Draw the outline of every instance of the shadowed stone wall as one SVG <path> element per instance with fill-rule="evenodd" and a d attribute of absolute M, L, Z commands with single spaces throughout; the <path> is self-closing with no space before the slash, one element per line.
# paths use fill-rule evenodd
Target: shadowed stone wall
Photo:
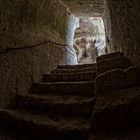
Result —
<path fill-rule="evenodd" d="M 139 47 L 140 33 L 139 25 L 140 17 L 139 7 L 140 3 L 138 0 L 131 1 L 133 0 L 107 0 L 108 4 L 110 20 L 111 24 L 111 31 L 113 50 L 111 51 L 123 51 L 128 58 L 130 58 L 132 62 L 140 68 L 140 63 L 138 62 L 139 58 L 140 51 Z"/>
<path fill-rule="evenodd" d="M 64 42 L 66 33 L 67 23 L 66 25 L 67 19 L 67 17 L 66 8 L 60 4 L 60 3 L 55 0 L 25 0 L 12 0 L 14 1 L 6 0 L 1 0 L 0 3 L 0 15 L 1 19 L 0 24 L 0 32 L 1 50 L 7 47 L 16 47 L 14 46 L 20 47 L 28 45 L 30 45 L 38 43 L 47 39 L 49 39 L 57 41 Z"/>
<path fill-rule="evenodd" d="M 66 34 L 67 24 L 67 16 L 66 7 L 61 4 L 55 0 L 12 0 L 14 1 L 8 0 L 1 0 L 0 3 L 0 52 L 8 48 L 16 48 L 25 47 L 29 46 L 36 45 L 47 40 L 52 40 L 58 42 L 64 43 Z M 69 55 L 66 52 L 66 47 L 64 46 L 55 45 L 51 43 L 47 44 L 38 45 L 38 47 L 34 48 L 18 50 L 8 51 L 4 53 L 0 54 L 0 106 L 5 107 L 10 106 L 13 102 L 16 94 L 27 94 L 28 90 L 33 82 L 38 82 L 40 77 L 43 73 L 48 72 L 54 68 L 59 64 L 63 64 L 68 61 L 66 61 L 66 55 Z"/>
<path fill-rule="evenodd" d="M 114 51 L 112 43 L 112 41 L 111 28 L 112 30 L 111 26 L 110 13 L 109 4 L 108 6 L 108 1 L 106 0 L 105 3 L 105 9 L 102 17 L 104 22 L 105 30 L 106 39 L 107 53 L 115 52 Z"/>

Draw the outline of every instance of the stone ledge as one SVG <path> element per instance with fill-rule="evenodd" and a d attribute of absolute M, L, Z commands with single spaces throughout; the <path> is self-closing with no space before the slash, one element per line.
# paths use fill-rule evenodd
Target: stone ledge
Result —
<path fill-rule="evenodd" d="M 114 92 L 111 92 L 110 95 L 106 96 L 101 96 L 96 98 L 96 101 L 94 109 L 92 115 L 91 120 L 92 118 L 92 123 L 91 128 L 92 126 L 92 131 L 96 132 L 107 131 L 119 130 L 128 128 L 134 126 L 140 125 L 140 88 L 131 88 L 133 89 L 128 89 L 115 91 L 115 95 Z"/>
<path fill-rule="evenodd" d="M 140 138 L 140 127 L 138 128 L 131 128 L 119 131 L 114 131 L 104 132 L 100 132 L 94 133 L 91 135 L 89 140 L 139 140 Z"/>
<path fill-rule="evenodd" d="M 51 71 L 51 73 L 62 73 L 60 74 L 69 73 L 75 73 L 75 74 L 83 72 L 96 72 L 96 69 L 95 69 L 91 67 L 87 68 L 75 69 L 56 69 Z"/>
<path fill-rule="evenodd" d="M 44 74 L 44 79 L 43 77 L 45 83 L 46 82 L 53 82 L 68 81 L 92 81 L 94 80 L 96 76 L 96 72 L 82 72 L 84 73 L 80 72 L 82 73 L 78 72 L 80 73 L 60 73 L 48 74 Z"/>
<path fill-rule="evenodd" d="M 82 119 L 73 119 L 57 118 L 57 116 L 53 117 L 55 118 L 50 118 L 49 116 L 45 115 L 32 114 L 32 113 L 21 110 L 14 110 L 0 109 L 0 122 L 1 126 L 7 127 L 16 130 L 21 130 L 28 133 L 33 135 L 36 136 L 37 139 L 42 139 L 57 140 L 55 139 L 65 140 L 70 138 L 73 139 L 87 140 L 89 136 L 89 121 Z"/>
<path fill-rule="evenodd" d="M 102 55 L 96 58 L 98 59 L 96 60 L 98 64 L 99 63 L 102 61 L 109 60 L 107 59 L 119 58 L 123 57 L 123 53 L 119 52 L 115 52 L 117 53 L 111 53 L 104 55 Z"/>
<path fill-rule="evenodd" d="M 107 94 L 108 91 L 111 91 L 119 89 L 124 88 L 130 87 L 137 86 L 137 74 L 138 76 L 137 69 L 134 67 L 130 67 L 124 70 L 122 69 L 114 69 L 106 72 L 99 75 L 95 78 L 95 95 L 100 96 L 98 95 Z"/>
<path fill-rule="evenodd" d="M 119 68 L 123 69 L 127 68 L 131 66 L 131 64 L 129 60 L 129 59 L 123 57 L 121 58 L 115 58 L 102 61 L 98 63 L 97 64 L 97 74 L 100 74 L 105 72 L 109 70 L 116 69 L 114 68 Z"/>
<path fill-rule="evenodd" d="M 67 95 L 87 95 L 85 96 L 90 95 L 94 95 L 94 81 L 81 81 L 77 82 L 59 82 L 43 83 L 37 83 L 33 84 L 32 89 L 32 93 L 36 94 L 40 94 L 40 93 L 48 95 L 49 94 L 54 95 L 52 94 Z"/>
<path fill-rule="evenodd" d="M 88 68 L 93 67 L 91 68 L 96 68 L 96 64 L 83 64 L 81 65 L 58 65 L 57 69 L 75 69 Z"/>
<path fill-rule="evenodd" d="M 95 102 L 95 97 L 87 96 L 79 96 L 61 95 L 57 96 L 53 95 L 54 96 L 50 96 L 44 95 L 46 96 L 40 95 L 33 95 L 29 94 L 31 95 L 21 96 L 23 95 L 18 95 L 16 99 L 17 99 L 16 104 L 17 102 L 16 107 L 21 108 L 32 111 L 37 112 L 37 114 L 41 113 L 42 114 L 49 113 L 53 114 L 57 116 L 65 116 L 70 117 L 68 116 L 75 117 L 88 117 L 90 116 L 94 106 Z"/>

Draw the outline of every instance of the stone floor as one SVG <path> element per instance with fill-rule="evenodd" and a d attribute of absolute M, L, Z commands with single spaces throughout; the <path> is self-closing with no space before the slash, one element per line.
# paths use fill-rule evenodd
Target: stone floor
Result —
<path fill-rule="evenodd" d="M 140 140 L 140 128 L 133 128 L 135 129 L 131 129 L 124 131 L 113 132 L 105 133 L 96 133 L 91 136 L 89 140 Z M 27 134 L 19 132 L 17 134 L 17 130 L 15 133 L 14 129 L 12 133 L 10 130 L 1 129 L 3 128 L 1 126 L 0 129 L 0 140 L 27 140 L 36 139 L 32 137 Z"/>
<path fill-rule="evenodd" d="M 100 133 L 93 134 L 89 140 L 140 140 L 140 128 L 134 128 L 132 129 L 131 129 L 123 131 L 114 132 Z"/>
<path fill-rule="evenodd" d="M 120 79 L 116 75 L 112 78 L 110 84 L 115 85 L 111 91 L 106 88 L 104 92 L 98 91 L 97 88 L 97 76 L 95 81 L 89 78 L 89 76 L 81 82 L 77 81 L 76 77 L 71 74 L 66 74 L 74 78 L 73 82 L 69 81 L 68 77 L 64 74 L 65 75 L 59 74 L 63 76 L 56 82 L 57 78 L 55 73 L 54 77 L 50 76 L 46 83 L 45 78 L 39 83 L 34 83 L 31 90 L 28 95 L 20 95 L 16 96 L 16 104 L 14 108 L 4 109 L 0 109 L 0 135 L 0 140 L 30 140 L 34 139 L 47 140 L 140 140 L 140 128 L 135 128 L 140 125 L 140 87 L 133 86 L 132 87 L 128 84 L 122 88 L 116 86 L 116 83 L 121 81 L 119 79 L 115 84 L 112 82 L 115 78 Z M 60 66 L 56 69 L 62 72 L 62 68 L 68 71 L 72 69 L 74 70 L 78 68 L 83 69 L 80 67 L 88 67 L 84 65 L 84 66 Z M 107 77 L 103 77 L 100 88 L 107 84 Z M 1 125 L 3 125 L 8 129 L 3 129 Z M 132 85 L 131 75 L 129 73 L 130 80 Z M 96 90 L 97 96 L 94 96 L 94 92 Z M 137 75 L 132 75 L 135 79 L 136 76 Z M 91 76 L 91 73 L 88 74 Z M 104 75 L 105 73 L 101 74 Z"/>
<path fill-rule="evenodd" d="M 6 127 L 6 130 L 4 127 L 0 126 L 0 140 L 30 140 L 34 138 L 28 135 L 30 134 L 27 134 L 23 132 L 18 132 L 13 129 L 12 128 L 12 132 L 9 127 L 9 131 Z"/>

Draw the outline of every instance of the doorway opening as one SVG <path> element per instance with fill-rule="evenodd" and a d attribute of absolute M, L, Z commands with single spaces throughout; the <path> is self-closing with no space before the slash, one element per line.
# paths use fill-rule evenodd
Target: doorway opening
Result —
<path fill-rule="evenodd" d="M 79 22 L 78 26 L 74 31 L 73 44 L 73 48 L 75 49 L 77 57 L 77 60 L 78 64 L 87 64 L 96 63 L 96 58 L 101 55 L 106 54 L 106 44 L 105 29 L 103 21 L 101 17 L 77 17 Z"/>

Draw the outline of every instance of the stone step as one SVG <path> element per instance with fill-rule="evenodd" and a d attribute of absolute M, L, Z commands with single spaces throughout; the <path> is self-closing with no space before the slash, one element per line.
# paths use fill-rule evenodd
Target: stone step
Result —
<path fill-rule="evenodd" d="M 0 109 L 0 124 L 6 127 L 16 130 L 21 130 L 34 136 L 36 136 L 36 139 L 40 139 L 55 140 L 79 140 L 87 140 L 89 136 L 89 121 L 84 119 L 80 119 L 62 118 L 57 118 L 57 116 L 53 117 L 55 118 L 45 115 L 40 115 L 31 113 L 27 111 L 20 110 L 16 110 Z"/>
<path fill-rule="evenodd" d="M 25 133 L 25 131 L 20 130 L 16 130 L 12 128 L 8 127 L 3 127 L 5 126 L 0 125 L 0 140 L 33 140 L 34 139 L 35 140 L 36 137 L 31 136 L 29 133 Z"/>
<path fill-rule="evenodd" d="M 81 69 L 83 68 L 79 69 L 56 69 L 51 71 L 51 73 L 64 73 L 62 74 L 67 73 L 76 73 L 74 74 L 81 73 L 94 72 L 96 72 L 96 68 L 89 67 L 87 68 Z"/>
<path fill-rule="evenodd" d="M 18 95 L 17 98 L 17 103 L 16 108 L 17 106 L 19 107 L 31 110 L 42 113 L 48 113 L 48 112 L 55 115 L 60 116 L 65 116 L 78 117 L 76 116 L 90 117 L 92 110 L 94 106 L 95 100 L 95 98 L 90 96 L 71 96 L 65 95 L 55 96 L 49 96 L 31 95 Z"/>
<path fill-rule="evenodd" d="M 108 92 L 108 96 L 101 96 L 97 98 L 96 97 L 96 102 L 94 108 L 91 119 L 92 121 L 91 127 L 93 132 L 101 132 L 118 130 L 121 132 L 120 130 L 129 129 L 127 128 L 132 128 L 132 126 L 136 126 L 135 127 L 140 125 L 140 88 L 138 87 L 134 88 L 131 88 L 120 90 L 113 91 L 109 93 Z"/>
<path fill-rule="evenodd" d="M 139 71 L 135 68 L 137 67 L 129 67 L 129 68 L 122 70 L 124 69 L 115 69 L 105 72 L 104 73 L 97 76 L 95 80 L 95 95 L 97 96 L 104 95 L 108 93 L 108 91 L 114 91 L 120 89 L 131 87 L 135 87 L 139 85 L 139 81 L 138 76 L 139 78 Z"/>
<path fill-rule="evenodd" d="M 37 83 L 33 84 L 31 93 L 42 93 L 47 94 L 47 95 L 51 93 L 52 94 L 59 94 L 74 95 L 94 95 L 94 81 L 87 81 L 81 82 L 81 81 L 79 82 L 59 82 L 43 83 Z"/>
<path fill-rule="evenodd" d="M 130 60 L 126 58 L 122 57 L 123 58 L 115 58 L 102 61 L 98 63 L 97 64 L 97 73 L 98 75 L 107 71 L 110 70 L 117 68 L 119 68 L 123 69 L 127 68 L 131 66 Z"/>
<path fill-rule="evenodd" d="M 57 69 L 75 69 L 88 68 L 89 67 L 96 68 L 96 64 L 94 63 L 95 64 L 90 64 L 76 65 L 59 65 L 58 64 Z"/>
<path fill-rule="evenodd" d="M 123 53 L 119 52 L 114 52 L 116 53 L 111 53 L 104 55 L 102 55 L 96 58 L 98 59 L 97 60 L 96 59 L 97 63 L 101 63 L 99 62 L 104 61 L 110 59 L 120 58 L 123 57 Z"/>
<path fill-rule="evenodd" d="M 77 74 L 73 73 L 63 73 L 65 74 L 61 73 L 47 74 L 44 75 L 43 80 L 45 82 L 53 82 L 68 81 L 92 81 L 94 80 L 96 76 L 96 72 L 82 72 L 84 73 L 80 72 L 82 73 L 75 73 Z"/>
<path fill-rule="evenodd" d="M 89 139 L 90 140 L 140 140 L 140 127 L 136 128 L 132 127 L 133 128 L 126 129 L 119 131 L 112 131 L 100 132 L 92 133 L 92 134 Z"/>

